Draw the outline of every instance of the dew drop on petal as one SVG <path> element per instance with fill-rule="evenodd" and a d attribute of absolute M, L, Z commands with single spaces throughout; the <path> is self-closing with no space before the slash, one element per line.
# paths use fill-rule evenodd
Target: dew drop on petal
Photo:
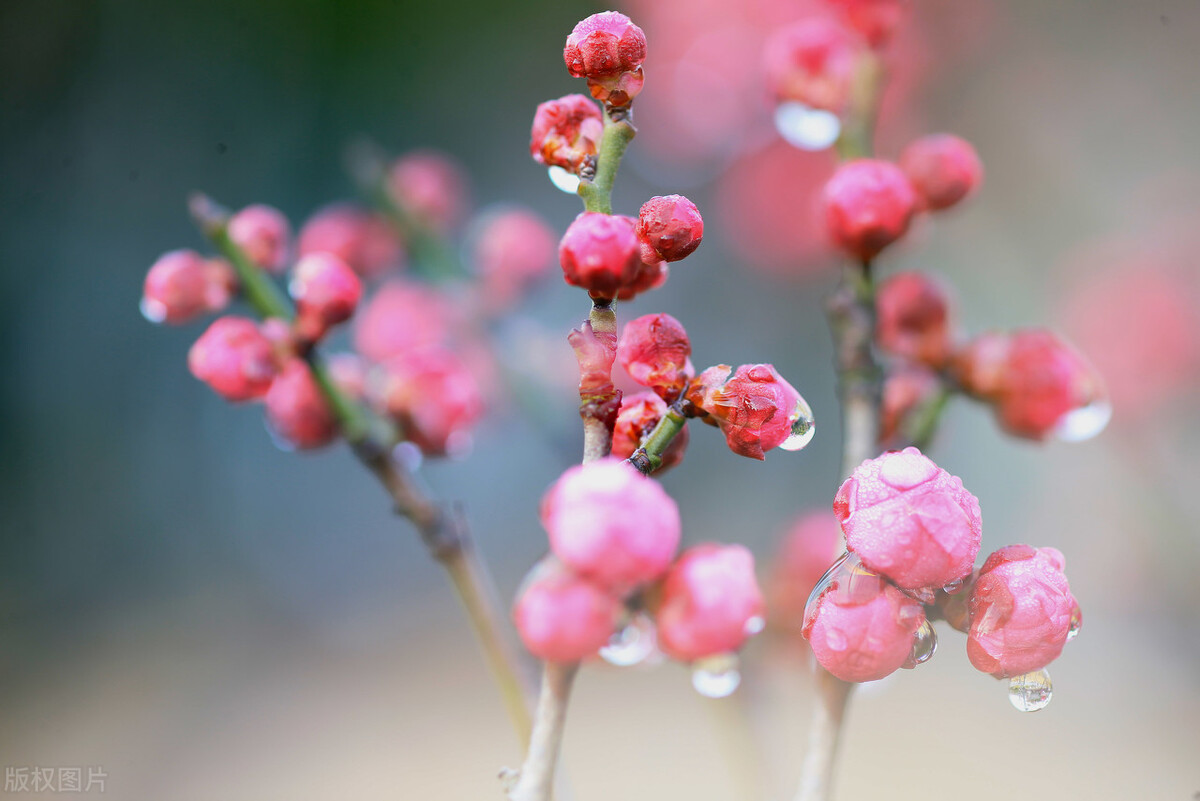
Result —
<path fill-rule="evenodd" d="M 552 184 L 561 191 L 570 194 L 576 194 L 580 183 L 579 176 L 557 165 L 548 168 L 548 175 Z"/>
<path fill-rule="evenodd" d="M 295 452 L 297 450 L 295 444 L 280 434 L 266 417 L 264 417 L 264 425 L 270 439 L 275 447 L 281 451 L 287 453 Z"/>
<path fill-rule="evenodd" d="M 937 635 L 930 620 L 925 620 L 914 634 L 911 652 L 902 667 L 911 669 L 928 661 L 935 653 L 938 642 Z"/>
<path fill-rule="evenodd" d="M 145 319 L 152 323 L 159 324 L 165 321 L 167 316 L 167 306 L 160 301 L 150 298 L 144 298 L 140 301 L 139 308 L 141 313 Z"/>
<path fill-rule="evenodd" d="M 741 683 L 738 656 L 732 653 L 726 653 L 703 658 L 693 663 L 692 681 L 693 687 L 699 694 L 709 698 L 723 698 L 732 694 Z"/>
<path fill-rule="evenodd" d="M 395 461 L 407 468 L 410 472 L 414 472 L 420 468 L 423 462 L 423 455 L 419 447 L 411 442 L 406 441 L 398 443 L 393 449 L 392 456 Z"/>
<path fill-rule="evenodd" d="M 610 664 L 620 667 L 627 667 L 645 662 L 656 650 L 657 637 L 653 621 L 646 614 L 637 614 L 625 625 L 612 635 L 607 645 L 600 649 L 599 656 Z"/>
<path fill-rule="evenodd" d="M 815 434 L 815 425 L 811 409 L 805 401 L 801 399 L 789 419 L 791 423 L 791 432 L 787 439 L 778 446 L 782 449 L 788 451 L 797 451 L 802 449 L 811 442 Z"/>
<path fill-rule="evenodd" d="M 1104 430 L 1112 416 L 1112 405 L 1106 401 L 1098 401 L 1069 412 L 1059 419 L 1053 430 L 1053 436 L 1061 442 L 1080 442 L 1088 440 L 1096 436 Z"/>
<path fill-rule="evenodd" d="M 1067 636 L 1068 641 L 1073 640 L 1080 632 L 1082 625 L 1082 614 L 1079 605 L 1075 604 L 1071 611 Z"/>
<path fill-rule="evenodd" d="M 1049 673 L 1044 669 L 1011 677 L 1009 687 L 1009 700 L 1016 709 L 1023 712 L 1034 712 L 1045 708 L 1051 701 L 1053 689 Z"/>
<path fill-rule="evenodd" d="M 963 578 L 960 578 L 944 584 L 941 590 L 948 595 L 953 595 L 959 593 L 963 588 L 965 582 Z"/>
<path fill-rule="evenodd" d="M 837 141 L 841 130 L 841 122 L 837 115 L 825 110 L 815 109 L 799 102 L 792 101 L 779 104 L 776 108 L 774 116 L 775 127 L 783 139 L 793 146 L 803 150 L 816 151 L 827 149 Z"/>
<path fill-rule="evenodd" d="M 765 627 L 765 619 L 760 616 L 753 616 L 746 620 L 743 628 L 744 634 L 748 637 L 753 636 L 761 632 Z"/>

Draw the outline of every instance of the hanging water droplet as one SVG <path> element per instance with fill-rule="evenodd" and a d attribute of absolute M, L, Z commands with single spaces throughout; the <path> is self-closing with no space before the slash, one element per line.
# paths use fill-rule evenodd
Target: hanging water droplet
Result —
<path fill-rule="evenodd" d="M 779 104 L 776 108 L 774 116 L 775 127 L 785 141 L 797 148 L 810 151 L 817 151 L 827 149 L 837 141 L 841 130 L 841 121 L 838 116 L 826 110 L 816 109 L 799 102 L 792 101 Z"/>
<path fill-rule="evenodd" d="M 1064 442 L 1081 442 L 1095 437 L 1104 430 L 1112 416 L 1112 406 L 1106 401 L 1102 400 L 1068 412 L 1059 419 L 1053 430 L 1054 438 Z"/>
<path fill-rule="evenodd" d="M 908 657 L 902 667 L 911 669 L 928 661 L 935 653 L 938 641 L 937 635 L 930 620 L 925 620 L 914 634 L 912 648 Z"/>
<path fill-rule="evenodd" d="M 287 453 L 295 452 L 297 449 L 294 443 L 281 435 L 266 417 L 264 417 L 264 426 L 270 439 L 275 447 L 281 451 Z"/>
<path fill-rule="evenodd" d="M 580 177 L 560 166 L 555 165 L 548 168 L 548 175 L 552 184 L 561 191 L 570 194 L 576 194 L 580 183 Z"/>
<path fill-rule="evenodd" d="M 607 645 L 600 649 L 599 654 L 607 663 L 620 667 L 628 667 L 642 663 L 655 653 L 657 639 L 654 623 L 647 615 L 640 613 L 633 616 L 623 627 L 613 634 Z"/>
<path fill-rule="evenodd" d="M 399 443 L 393 448 L 392 455 L 393 459 L 398 463 L 406 467 L 410 472 L 414 472 L 421 467 L 423 460 L 423 455 L 419 447 L 413 443 L 405 441 Z"/>
<path fill-rule="evenodd" d="M 138 305 L 141 313 L 145 319 L 152 323 L 159 324 L 165 321 L 167 316 L 167 308 L 165 304 L 155 299 L 149 298 L 143 298 Z"/>
<path fill-rule="evenodd" d="M 778 447 L 787 451 L 797 451 L 802 449 L 811 442 L 815 434 L 815 424 L 810 406 L 801 398 L 789 419 L 791 423 L 791 432 L 788 438 Z"/>
<path fill-rule="evenodd" d="M 956 594 L 962 590 L 965 582 L 963 578 L 960 578 L 943 585 L 942 589 L 947 595 L 952 595 Z"/>
<path fill-rule="evenodd" d="M 1053 688 L 1049 673 L 1044 669 L 1011 677 L 1009 687 L 1009 700 L 1016 709 L 1023 712 L 1032 712 L 1041 710 L 1049 704 L 1052 698 Z"/>
<path fill-rule="evenodd" d="M 1077 603 L 1072 609 L 1070 616 L 1069 625 L 1067 636 L 1067 641 L 1073 640 L 1080 632 L 1082 625 L 1082 615 L 1080 607 Z"/>
<path fill-rule="evenodd" d="M 765 627 L 766 622 L 764 618 L 760 616 L 754 616 L 746 620 L 743 628 L 744 634 L 748 637 L 753 636 L 761 632 Z"/>
<path fill-rule="evenodd" d="M 731 653 L 725 653 L 704 658 L 693 663 L 692 683 L 695 690 L 703 696 L 711 698 L 723 698 L 733 693 L 741 683 L 738 655 Z"/>

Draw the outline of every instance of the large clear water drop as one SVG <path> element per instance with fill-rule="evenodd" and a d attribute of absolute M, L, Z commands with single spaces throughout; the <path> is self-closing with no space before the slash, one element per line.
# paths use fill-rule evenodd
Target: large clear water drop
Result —
<path fill-rule="evenodd" d="M 1082 625 L 1082 614 L 1079 605 L 1075 604 L 1071 611 L 1067 636 L 1068 641 L 1073 640 L 1080 632 Z"/>
<path fill-rule="evenodd" d="M 914 634 L 912 648 L 908 657 L 902 667 L 911 669 L 928 661 L 935 653 L 938 642 L 937 635 L 930 620 L 925 620 Z"/>
<path fill-rule="evenodd" d="M 802 449 L 811 442 L 815 434 L 815 424 L 810 406 L 801 398 L 789 419 L 791 426 L 791 432 L 787 439 L 778 446 L 782 449 L 788 451 L 797 451 Z"/>
<path fill-rule="evenodd" d="M 816 109 L 799 102 L 791 101 L 778 104 L 774 116 L 775 127 L 783 139 L 793 146 L 803 150 L 816 151 L 827 149 L 837 141 L 841 131 L 841 121 L 836 114 L 825 110 Z"/>
<path fill-rule="evenodd" d="M 552 184 L 561 191 L 570 194 L 576 194 L 581 181 L 579 176 L 557 165 L 548 168 L 548 175 Z"/>
<path fill-rule="evenodd" d="M 1059 419 L 1053 430 L 1053 436 L 1060 441 L 1072 443 L 1086 441 L 1096 436 L 1104 430 L 1112 416 L 1112 405 L 1106 401 L 1098 401 L 1067 413 Z"/>
<path fill-rule="evenodd" d="M 965 578 L 960 578 L 944 584 L 941 590 L 948 595 L 953 595 L 961 592 L 965 584 Z"/>
<path fill-rule="evenodd" d="M 607 645 L 600 649 L 599 654 L 607 663 L 620 667 L 629 667 L 645 662 L 657 650 L 657 639 L 655 625 L 648 615 L 640 613 L 635 615 L 619 630 L 613 634 Z"/>
<path fill-rule="evenodd" d="M 143 298 L 138 305 L 141 313 L 145 319 L 152 323 L 159 324 L 165 322 L 167 315 L 167 306 L 160 301 L 150 298 Z"/>
<path fill-rule="evenodd" d="M 421 467 L 424 457 L 418 445 L 408 441 L 403 441 L 394 446 L 392 452 L 392 456 L 395 462 L 403 466 L 410 472 L 415 472 Z"/>
<path fill-rule="evenodd" d="M 1038 711 L 1046 707 L 1052 699 L 1053 687 L 1049 673 L 1044 669 L 1011 677 L 1009 687 L 1009 700 L 1016 709 L 1023 712 L 1033 712 Z"/>
<path fill-rule="evenodd" d="M 731 653 L 727 653 L 704 658 L 693 663 L 692 681 L 693 687 L 699 694 L 709 698 L 723 698 L 732 694 L 741 683 L 738 655 Z"/>

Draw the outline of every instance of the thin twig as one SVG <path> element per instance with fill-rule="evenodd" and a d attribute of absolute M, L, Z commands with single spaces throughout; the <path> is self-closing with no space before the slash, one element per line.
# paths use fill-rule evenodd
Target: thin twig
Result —
<path fill-rule="evenodd" d="M 516 785 L 508 792 L 509 801 L 550 801 L 565 723 L 570 691 L 580 663 L 565 663 L 546 662 L 544 668 L 542 685 L 534 726 L 526 759 L 520 771 Z"/>

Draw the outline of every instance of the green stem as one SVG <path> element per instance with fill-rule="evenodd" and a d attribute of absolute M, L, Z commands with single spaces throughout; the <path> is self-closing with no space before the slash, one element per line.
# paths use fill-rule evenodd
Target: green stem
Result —
<path fill-rule="evenodd" d="M 873 152 L 873 137 L 884 73 L 882 62 L 873 53 L 861 55 L 852 86 L 849 108 L 840 134 L 835 146 L 842 161 L 870 157 Z"/>
<path fill-rule="evenodd" d="M 687 419 L 675 406 L 671 406 L 643 441 L 640 446 L 626 461 L 645 475 L 650 475 L 661 467 L 664 453 L 674 439 L 685 427 Z"/>
<path fill-rule="evenodd" d="M 636 130 L 630 121 L 631 109 L 625 109 L 618 112 L 612 112 L 606 108 L 604 114 L 604 124 L 602 137 L 598 150 L 595 174 L 593 178 L 581 180 L 577 193 L 583 200 L 586 211 L 612 214 L 611 194 L 620 162 L 630 142 L 636 134 Z"/>

